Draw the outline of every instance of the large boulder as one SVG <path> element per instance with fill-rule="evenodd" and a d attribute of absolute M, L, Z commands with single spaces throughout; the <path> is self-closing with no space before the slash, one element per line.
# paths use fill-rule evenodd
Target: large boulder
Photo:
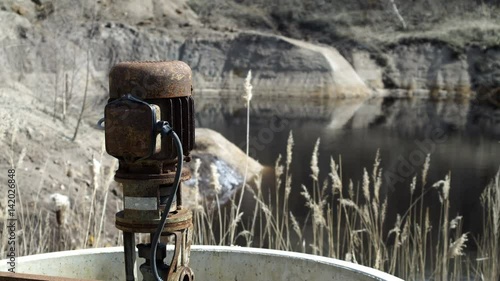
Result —
<path fill-rule="evenodd" d="M 223 204 L 228 201 L 233 194 L 243 187 L 243 183 L 246 167 L 248 166 L 246 183 L 252 186 L 264 167 L 251 157 L 247 157 L 244 152 L 217 132 L 206 128 L 196 128 L 195 147 L 191 152 L 193 159 L 188 165 L 192 172 L 194 172 L 195 163 L 199 158 L 200 164 L 198 171 L 198 178 L 193 177 L 184 183 L 188 188 L 186 190 L 188 194 L 193 194 L 196 181 L 198 181 L 199 192 L 201 196 L 198 198 L 207 197 L 215 197 L 215 191 L 212 185 L 214 173 L 210 166 L 215 164 L 221 189 L 218 193 L 220 203 Z M 188 204 L 197 202 L 187 202 Z M 187 201 L 193 201 L 188 198 Z"/>

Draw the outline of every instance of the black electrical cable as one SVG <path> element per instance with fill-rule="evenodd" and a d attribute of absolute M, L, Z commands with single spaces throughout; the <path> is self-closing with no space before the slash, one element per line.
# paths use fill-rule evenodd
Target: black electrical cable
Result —
<path fill-rule="evenodd" d="M 174 180 L 174 191 L 168 199 L 158 227 L 151 242 L 151 257 L 150 257 L 152 265 L 153 273 L 157 281 L 164 281 L 159 275 L 156 263 L 156 252 L 160 237 L 164 227 L 171 206 L 173 201 L 174 196 L 177 194 L 177 190 L 179 186 L 183 163 L 183 153 L 182 144 L 178 136 L 168 124 L 167 122 L 164 122 L 161 129 L 161 133 L 162 137 L 167 135 L 171 135 L 174 140 L 177 152 L 177 168 Z"/>

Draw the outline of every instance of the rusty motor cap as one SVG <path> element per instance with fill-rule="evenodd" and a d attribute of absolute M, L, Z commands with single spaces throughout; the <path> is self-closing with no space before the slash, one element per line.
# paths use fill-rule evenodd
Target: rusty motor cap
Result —
<path fill-rule="evenodd" d="M 110 99 L 118 98 L 127 94 L 131 94 L 139 98 L 144 99 L 171 98 L 191 96 L 192 74 L 191 68 L 185 63 L 181 61 L 142 61 L 138 62 L 121 62 L 115 65 L 111 70 L 109 76 L 109 83 Z"/>

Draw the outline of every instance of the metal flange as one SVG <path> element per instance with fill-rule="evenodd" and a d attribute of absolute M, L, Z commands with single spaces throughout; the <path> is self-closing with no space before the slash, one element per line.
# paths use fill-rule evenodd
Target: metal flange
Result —
<path fill-rule="evenodd" d="M 124 217 L 124 211 L 121 211 L 116 214 L 116 219 L 115 224 L 117 228 L 125 232 L 142 233 L 154 233 L 156 230 L 160 222 L 160 218 L 156 219 L 151 219 L 147 220 L 143 219 L 132 219 Z M 192 226 L 192 213 L 189 209 L 179 206 L 177 210 L 170 212 L 168 216 L 162 233 L 169 234 L 181 230 L 186 229 Z"/>

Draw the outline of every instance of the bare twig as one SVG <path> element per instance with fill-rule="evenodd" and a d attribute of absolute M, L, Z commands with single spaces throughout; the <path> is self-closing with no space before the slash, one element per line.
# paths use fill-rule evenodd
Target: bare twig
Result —
<path fill-rule="evenodd" d="M 407 28 L 407 25 L 404 19 L 400 13 L 394 0 L 389 0 L 390 3 L 393 11 L 396 16 L 400 22 L 404 30 L 408 29 Z"/>

